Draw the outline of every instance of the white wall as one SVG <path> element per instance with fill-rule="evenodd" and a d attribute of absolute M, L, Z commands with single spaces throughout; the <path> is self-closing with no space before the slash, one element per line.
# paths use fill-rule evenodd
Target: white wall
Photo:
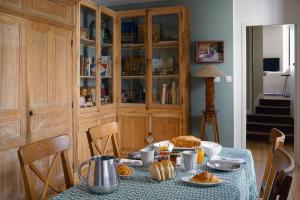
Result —
<path fill-rule="evenodd" d="M 281 93 L 283 89 L 283 85 L 285 78 L 280 74 L 286 73 L 289 69 L 289 25 L 272 25 L 268 26 L 263 26 L 263 58 L 280 58 L 280 72 L 267 72 L 263 79 L 263 89 L 264 93 Z M 290 82 L 288 82 L 287 89 L 286 93 L 290 94 Z"/>
<path fill-rule="evenodd" d="M 276 26 L 263 26 L 263 57 L 266 58 L 280 58 L 280 71 L 283 71 L 283 55 L 284 51 L 283 46 L 283 26 L 279 25 L 274 25 Z"/>
<path fill-rule="evenodd" d="M 246 70 L 246 44 L 246 26 L 261 25 L 292 24 L 296 24 L 297 27 L 300 26 L 300 0 L 233 0 L 233 6 L 234 14 L 233 12 L 234 40 L 234 134 L 235 138 L 234 143 L 236 147 L 246 147 Z M 300 93 L 296 87 L 295 101 L 296 103 L 295 108 L 297 112 L 295 114 L 295 133 L 296 133 L 300 133 L 299 125 L 300 119 L 298 116 L 300 112 Z M 296 160 L 300 162 L 300 137 L 296 134 L 295 135 L 295 150 Z M 297 38 L 300 38 L 300 31 L 297 31 L 296 42 L 296 64 L 300 61 L 300 56 L 297 52 L 300 51 L 300 43 Z M 298 70 L 296 65 L 296 70 L 297 78 L 293 84 L 297 87 L 300 83 L 299 76 L 300 78 L 300 70 Z"/>

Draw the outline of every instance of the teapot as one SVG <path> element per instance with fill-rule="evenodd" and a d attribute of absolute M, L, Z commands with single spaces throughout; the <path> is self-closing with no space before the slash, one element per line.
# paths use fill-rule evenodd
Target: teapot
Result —
<path fill-rule="evenodd" d="M 119 184 L 120 180 L 117 170 L 115 158 L 112 156 L 94 156 L 89 160 L 84 162 L 79 166 L 78 171 L 78 175 L 81 181 L 83 181 L 87 183 L 88 190 L 94 193 L 100 194 L 109 193 L 110 193 L 116 190 Z M 82 167 L 86 165 L 90 165 L 88 167 L 88 173 L 87 177 L 82 176 L 81 171 L 82 171 Z"/>

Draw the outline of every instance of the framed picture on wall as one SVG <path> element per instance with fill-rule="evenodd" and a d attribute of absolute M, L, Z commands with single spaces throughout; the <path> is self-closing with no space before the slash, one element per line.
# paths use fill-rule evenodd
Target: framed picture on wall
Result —
<path fill-rule="evenodd" d="M 197 41 L 196 44 L 196 63 L 223 63 L 224 61 L 224 41 Z"/>

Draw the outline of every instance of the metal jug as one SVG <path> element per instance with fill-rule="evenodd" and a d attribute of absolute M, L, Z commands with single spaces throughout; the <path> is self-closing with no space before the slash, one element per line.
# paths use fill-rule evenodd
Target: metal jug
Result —
<path fill-rule="evenodd" d="M 116 190 L 118 186 L 120 180 L 116 165 L 115 158 L 112 156 L 95 156 L 80 165 L 78 171 L 78 175 L 80 179 L 81 180 L 87 183 L 88 190 L 94 193 L 99 193 L 101 194 L 106 193 L 110 193 Z M 88 169 L 88 173 L 87 177 L 83 177 L 81 173 L 82 170 L 81 170 L 84 165 L 89 165 Z"/>

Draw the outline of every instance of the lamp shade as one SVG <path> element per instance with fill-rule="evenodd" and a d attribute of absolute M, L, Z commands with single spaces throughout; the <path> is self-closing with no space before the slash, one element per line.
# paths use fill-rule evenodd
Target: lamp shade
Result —
<path fill-rule="evenodd" d="M 223 72 L 218 69 L 213 65 L 205 65 L 205 66 L 198 70 L 195 75 L 197 77 L 204 77 L 202 78 L 209 77 L 223 77 L 225 76 L 224 72 Z"/>

